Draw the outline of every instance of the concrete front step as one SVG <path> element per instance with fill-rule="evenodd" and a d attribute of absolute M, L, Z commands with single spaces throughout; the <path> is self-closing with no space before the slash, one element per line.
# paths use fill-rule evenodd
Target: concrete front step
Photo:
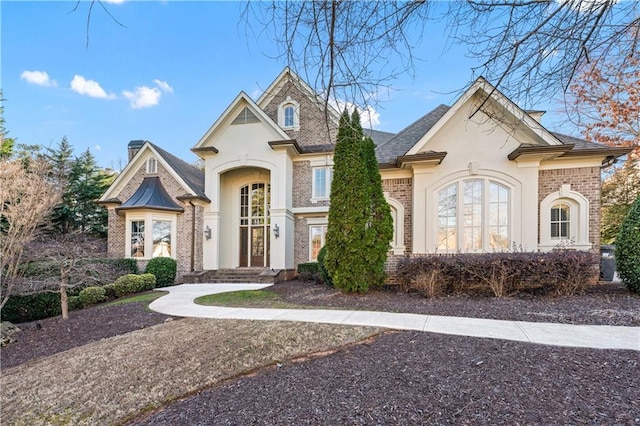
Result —
<path fill-rule="evenodd" d="M 228 269 L 200 271 L 185 274 L 183 277 L 183 283 L 274 283 L 295 277 L 295 271 L 285 270 L 274 270 L 267 268 L 238 268 L 236 269 Z"/>

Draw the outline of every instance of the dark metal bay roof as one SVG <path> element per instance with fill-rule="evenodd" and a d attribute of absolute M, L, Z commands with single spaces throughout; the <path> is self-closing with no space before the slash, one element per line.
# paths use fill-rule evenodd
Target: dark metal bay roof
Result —
<path fill-rule="evenodd" d="M 141 184 L 134 194 L 126 201 L 119 206 L 116 210 L 149 209 L 164 210 L 178 212 L 183 212 L 184 210 L 178 203 L 174 201 L 163 186 L 159 177 L 154 176 L 144 178 Z"/>

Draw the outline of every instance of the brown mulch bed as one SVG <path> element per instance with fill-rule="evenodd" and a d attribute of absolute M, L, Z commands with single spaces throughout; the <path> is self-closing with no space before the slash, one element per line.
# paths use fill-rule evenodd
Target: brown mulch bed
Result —
<path fill-rule="evenodd" d="M 434 315 L 540 322 L 550 322 L 572 324 L 631 326 L 640 326 L 640 296 L 631 293 L 620 283 L 603 283 L 589 288 L 584 295 L 568 296 L 536 296 L 528 294 L 521 294 L 511 297 L 499 298 L 483 296 L 453 295 L 434 298 L 427 298 L 416 293 L 376 290 L 363 295 L 357 294 L 345 294 L 321 284 L 316 284 L 309 281 L 290 281 L 277 284 L 267 289 L 280 294 L 285 301 L 301 305 L 312 305 L 348 309 L 377 310 Z"/>
<path fill-rule="evenodd" d="M 39 358 L 48 356 L 95 341 L 140 329 L 164 322 L 169 316 L 149 311 L 146 307 L 146 303 L 138 302 L 112 306 L 99 306 L 78 310 L 71 311 L 68 320 L 64 320 L 60 317 L 49 318 L 39 321 L 16 324 L 22 330 L 13 336 L 16 341 L 0 349 L 0 365 L 2 369 L 13 367 Z"/>
<path fill-rule="evenodd" d="M 517 342 L 413 332 L 391 332 L 365 344 L 346 347 L 331 355 L 300 362 L 292 362 L 204 391 L 133 423 L 137 425 L 181 425 L 194 424 L 231 425 L 441 425 L 451 424 L 462 425 L 638 424 L 640 420 L 640 390 L 637 386 L 640 369 L 639 353 L 631 351 L 610 351 L 551 347 Z"/>
<path fill-rule="evenodd" d="M 346 346 L 336 352 L 283 363 L 203 391 L 184 400 L 168 406 L 133 424 L 516 424 L 640 424 L 640 389 L 636 386 L 640 371 L 639 352 L 552 347 L 526 343 L 412 332 L 387 332 L 364 344 Z M 366 295 L 343 295 L 322 285 L 293 281 L 270 287 L 290 303 L 333 307 L 533 321 L 639 326 L 640 297 L 631 295 L 620 285 L 597 286 L 582 296 L 540 298 L 525 296 L 500 299 L 460 296 L 426 299 L 417 295 L 376 291 Z M 2 369 L 7 368 L 91 342 L 164 322 L 169 317 L 147 311 L 141 302 L 117 306 L 103 306 L 71 312 L 71 319 L 66 321 L 56 318 L 44 320 L 39 331 L 34 323 L 18 325 L 24 330 L 16 336 L 18 341 L 2 349 Z"/>

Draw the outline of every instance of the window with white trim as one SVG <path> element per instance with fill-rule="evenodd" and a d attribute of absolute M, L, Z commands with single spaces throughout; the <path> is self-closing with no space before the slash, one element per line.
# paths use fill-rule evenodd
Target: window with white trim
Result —
<path fill-rule="evenodd" d="M 589 250 L 593 247 L 589 239 L 589 200 L 577 191 L 572 190 L 570 184 L 563 184 L 559 191 L 554 192 L 545 197 L 540 204 L 540 235 L 539 250 L 550 250 L 563 246 L 569 246 L 573 249 L 584 250 Z"/>
<path fill-rule="evenodd" d="M 161 214 L 148 212 L 131 215 L 128 219 L 126 252 L 128 257 L 149 259 L 155 257 L 175 257 L 176 215 L 166 214 Z"/>
<path fill-rule="evenodd" d="M 157 173 L 157 160 L 154 158 L 149 158 L 146 163 L 146 173 L 149 174 L 153 174 Z"/>
<path fill-rule="evenodd" d="M 300 107 L 298 102 L 294 100 L 287 96 L 287 99 L 280 104 L 278 110 L 278 123 L 283 129 L 288 130 L 299 130 L 300 126 Z"/>
<path fill-rule="evenodd" d="M 313 175 L 312 178 L 312 199 L 328 199 L 330 196 L 331 189 L 332 171 L 332 167 L 328 166 L 324 166 L 320 167 L 313 167 L 312 170 Z"/>
<path fill-rule="evenodd" d="M 317 257 L 320 250 L 326 243 L 326 237 L 328 225 L 324 224 L 318 224 L 316 225 L 309 225 L 309 245 L 310 249 L 309 258 L 310 261 L 317 261 Z"/>
<path fill-rule="evenodd" d="M 473 179 L 461 180 L 448 185 L 438 191 L 437 196 L 438 219 L 437 228 L 437 247 L 439 251 L 450 252 L 454 251 L 471 252 L 505 250 L 509 248 L 510 240 L 510 189 L 502 184 L 486 178 Z"/>

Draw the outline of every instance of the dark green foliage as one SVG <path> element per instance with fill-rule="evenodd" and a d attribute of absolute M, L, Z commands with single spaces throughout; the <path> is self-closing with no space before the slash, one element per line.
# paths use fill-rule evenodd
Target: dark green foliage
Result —
<path fill-rule="evenodd" d="M 66 234 L 75 230 L 97 236 L 106 236 L 107 228 L 107 210 L 95 203 L 113 181 L 115 175 L 99 168 L 95 158 L 88 149 L 78 157 L 73 158 L 73 149 L 65 136 L 55 149 L 49 147 L 44 157 L 52 166 L 51 178 L 56 185 L 62 195 L 62 201 L 53 210 L 50 220 L 51 224 L 49 232 L 55 234 Z"/>
<path fill-rule="evenodd" d="M 369 265 L 368 280 L 371 285 L 382 286 L 386 278 L 385 267 L 388 252 L 393 235 L 393 222 L 389 205 L 384 196 L 378 164 L 375 154 L 375 144 L 368 136 L 363 142 L 363 156 L 366 165 L 369 181 L 369 193 L 370 205 L 368 226 L 365 231 L 365 261 Z"/>
<path fill-rule="evenodd" d="M 69 311 L 83 308 L 83 305 L 81 301 L 79 296 L 69 296 L 67 302 Z"/>
<path fill-rule="evenodd" d="M 105 291 L 105 296 L 110 300 L 116 299 L 118 296 L 115 283 L 112 283 L 105 285 L 102 287 Z"/>
<path fill-rule="evenodd" d="M 146 291 L 153 290 L 156 286 L 157 282 L 156 278 L 153 274 L 147 273 L 139 275 L 140 279 L 140 290 L 138 291 Z"/>
<path fill-rule="evenodd" d="M 637 172 L 640 168 L 640 159 L 630 158 L 625 163 L 603 182 L 601 196 L 602 213 L 601 228 L 601 244 L 614 244 L 622 223 L 624 219 L 627 215 L 637 197 L 640 196 L 640 173 Z"/>
<path fill-rule="evenodd" d="M 638 196 L 621 225 L 619 234 L 616 239 L 616 243 L 615 256 L 617 269 L 620 277 L 630 291 L 640 294 L 640 196 Z"/>
<path fill-rule="evenodd" d="M 534 292 L 538 294 L 572 295 L 582 293 L 591 285 L 597 281 L 597 256 L 589 252 L 569 250 L 558 250 L 545 253 L 531 252 L 435 255 L 407 258 L 400 262 L 398 269 L 403 289 L 409 291 L 417 291 L 431 297 L 439 294 L 466 293 L 490 293 L 497 297 L 507 296 L 517 292 Z"/>
<path fill-rule="evenodd" d="M 319 268 L 317 262 L 308 262 L 306 263 L 302 263 L 298 264 L 297 268 L 298 278 L 306 281 L 310 280 L 314 280 L 319 273 Z"/>
<path fill-rule="evenodd" d="M 106 292 L 103 287 L 94 286 L 90 286 L 85 288 L 81 290 L 78 297 L 81 304 L 86 307 L 87 306 L 93 305 L 107 300 Z"/>
<path fill-rule="evenodd" d="M 327 252 L 327 247 L 325 244 L 318 253 L 317 260 L 319 272 L 319 277 L 322 282 L 331 287 L 335 287 L 332 280 L 326 267 L 325 259 Z"/>
<path fill-rule="evenodd" d="M 357 110 L 350 117 L 346 111 L 341 116 L 334 156 L 334 172 L 331 191 L 331 203 L 329 213 L 329 225 L 327 235 L 325 265 L 334 285 L 345 292 L 366 292 L 370 286 L 382 284 L 384 280 L 384 264 L 389 243 L 391 239 L 388 229 L 391 219 L 388 206 L 382 194 L 380 178 L 373 144 L 369 139 L 365 139 Z"/>
<path fill-rule="evenodd" d="M 11 296 L 3 307 L 1 312 L 2 316 L 2 321 L 9 321 L 15 323 L 33 321 L 51 317 L 61 315 L 60 293 L 56 292 L 46 292 L 38 294 L 21 296 Z"/>
<path fill-rule="evenodd" d="M 138 274 L 139 270 L 138 268 L 138 264 L 136 260 L 132 258 L 114 258 L 110 259 L 106 259 L 106 261 L 112 263 L 114 267 L 125 272 L 126 273 Z"/>
<path fill-rule="evenodd" d="M 174 285 L 177 269 L 177 263 L 175 259 L 167 257 L 156 257 L 149 260 L 145 269 L 145 273 L 152 273 L 156 278 L 156 287 L 162 287 Z"/>

